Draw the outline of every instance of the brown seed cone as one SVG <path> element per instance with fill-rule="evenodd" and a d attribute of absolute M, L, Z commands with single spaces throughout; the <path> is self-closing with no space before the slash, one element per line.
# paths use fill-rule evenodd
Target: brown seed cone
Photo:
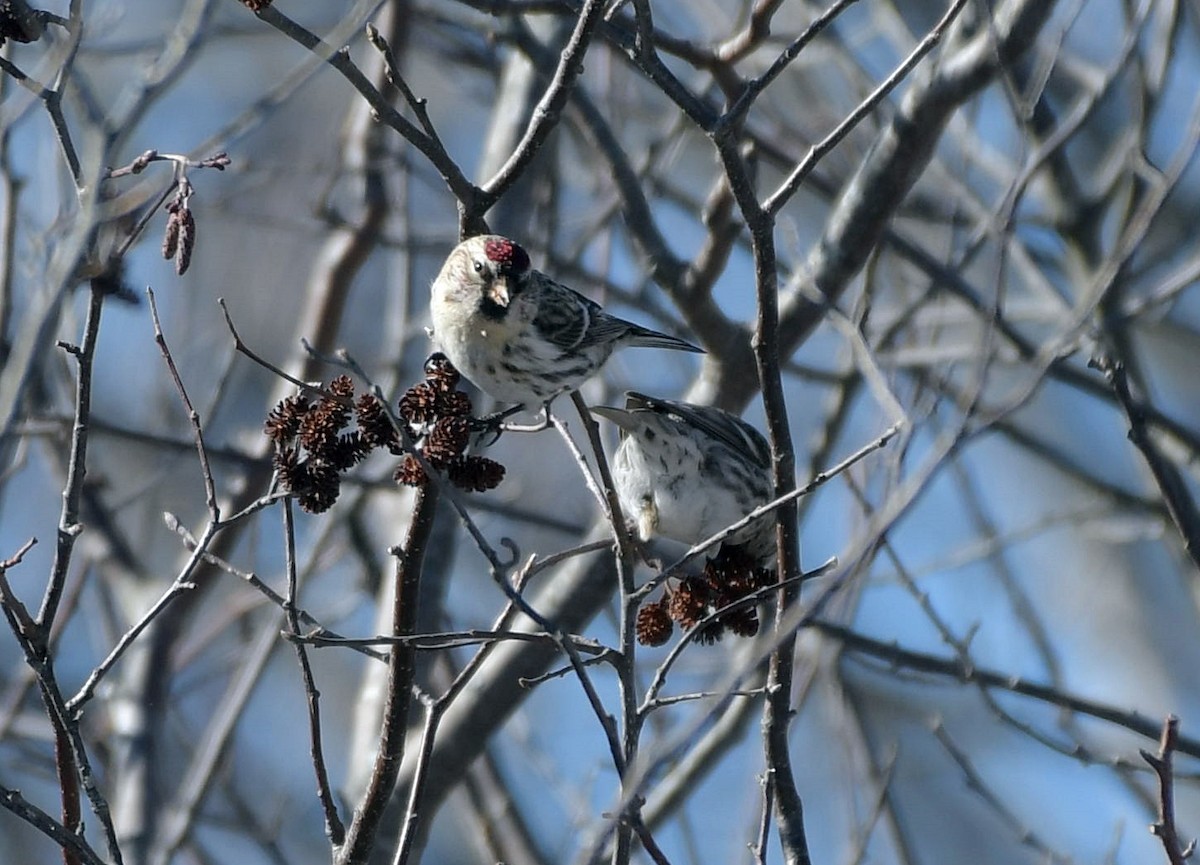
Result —
<path fill-rule="evenodd" d="M 340 429 L 338 425 L 336 416 L 328 411 L 323 403 L 319 403 L 303 415 L 299 426 L 298 435 L 300 443 L 312 454 L 321 454 L 329 447 L 335 443 Z"/>
<path fill-rule="evenodd" d="M 471 415 L 472 407 L 470 398 L 467 394 L 460 391 L 441 391 L 438 398 L 437 409 L 440 416 L 445 417 L 467 417 Z"/>
<path fill-rule="evenodd" d="M 435 421 L 439 414 L 439 393 L 434 387 L 427 383 L 421 383 L 411 387 L 404 393 L 399 402 L 398 409 L 400 416 L 412 426 L 421 426 Z"/>
<path fill-rule="evenodd" d="M 751 606 L 732 611 L 720 617 L 718 621 L 725 626 L 734 634 L 741 637 L 753 637 L 759 632 L 759 620 L 756 608 Z"/>
<path fill-rule="evenodd" d="M 434 466 L 440 467 L 448 465 L 460 457 L 468 445 L 470 437 L 470 427 L 467 419 L 459 417 L 443 417 L 437 421 L 428 435 L 422 452 Z"/>
<path fill-rule="evenodd" d="M 325 512 L 335 503 L 340 491 L 340 478 L 335 468 L 321 461 L 308 460 L 308 488 L 298 493 L 298 501 L 301 508 L 307 512 L 315 514 Z"/>
<path fill-rule="evenodd" d="M 344 471 L 359 463 L 369 455 L 373 447 L 362 435 L 358 430 L 341 435 L 334 444 L 326 449 L 327 456 L 334 468 L 339 471 Z"/>
<path fill-rule="evenodd" d="M 440 390 L 447 391 L 452 391 L 460 384 L 461 376 L 457 370 L 446 356 L 440 352 L 435 352 L 429 356 L 424 365 L 424 370 L 427 382 Z"/>
<path fill-rule="evenodd" d="M 635 631 L 638 642 L 642 645 L 649 646 L 660 646 L 669 640 L 673 632 L 673 625 L 664 600 L 652 602 L 643 605 L 636 614 Z"/>
<path fill-rule="evenodd" d="M 487 458 L 473 455 L 459 458 L 448 464 L 446 470 L 449 480 L 461 489 L 474 492 L 484 492 L 498 486 L 504 478 L 505 468 L 502 464 Z"/>
<path fill-rule="evenodd" d="M 353 397 L 354 393 L 354 386 L 352 378 L 349 375 L 341 374 L 332 379 L 328 387 L 329 392 L 338 397 L 346 399 Z"/>
<path fill-rule="evenodd" d="M 397 442 L 396 431 L 386 413 L 383 404 L 371 393 L 361 395 L 355 406 L 355 415 L 360 434 L 365 441 L 374 447 L 390 447 Z"/>
<path fill-rule="evenodd" d="M 329 456 L 334 463 L 332 448 L 336 447 L 339 433 L 349 424 L 351 410 L 336 397 L 347 398 L 353 394 L 353 387 L 348 377 L 340 376 L 332 381 L 329 388 L 333 396 L 321 398 L 305 416 L 300 426 L 299 437 L 302 444 L 315 456 Z"/>
<path fill-rule="evenodd" d="M 712 645 L 721 640 L 724 634 L 725 627 L 721 620 L 716 620 L 707 624 L 696 633 L 695 640 L 698 643 L 704 645 Z"/>
<path fill-rule="evenodd" d="M 757 565 L 756 560 L 746 552 L 743 546 L 724 544 L 717 555 L 706 562 L 705 576 L 715 588 L 750 582 L 750 578 Z"/>
<path fill-rule="evenodd" d="M 708 612 L 708 591 L 701 581 L 695 578 L 689 577 L 682 582 L 670 595 L 667 609 L 670 617 L 686 629 L 694 627 Z"/>
<path fill-rule="evenodd" d="M 416 487 L 420 486 L 427 482 L 427 478 L 419 462 L 410 454 L 405 454 L 394 473 L 393 478 L 398 484 Z"/>
<path fill-rule="evenodd" d="M 285 490 L 294 491 L 299 487 L 303 487 L 307 482 L 307 476 L 296 449 L 288 446 L 277 447 L 273 457 L 273 465 L 279 477 L 279 482 Z"/>
<path fill-rule="evenodd" d="M 264 424 L 264 433 L 270 440 L 281 444 L 290 440 L 298 434 L 302 418 L 309 409 L 310 405 L 307 399 L 302 396 L 293 396 L 281 400 L 269 414 Z"/>

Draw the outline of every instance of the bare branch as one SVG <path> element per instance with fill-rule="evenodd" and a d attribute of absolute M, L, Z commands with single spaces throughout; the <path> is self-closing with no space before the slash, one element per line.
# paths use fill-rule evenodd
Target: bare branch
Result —
<path fill-rule="evenodd" d="M 392 794 L 404 752 L 415 669 L 415 652 L 410 646 L 396 645 L 389 651 L 387 693 L 378 751 L 368 786 L 346 832 L 343 845 L 336 851 L 335 862 L 339 865 L 364 865 L 371 854 L 385 807 Z M 395 598 L 393 610 L 393 635 L 404 636 L 414 633 L 417 619 L 417 603 L 423 562 L 436 511 L 438 496 L 436 487 L 427 483 L 418 489 L 404 546 L 395 550 Z"/>
<path fill-rule="evenodd" d="M 1132 395 L 1124 365 L 1104 355 L 1090 363 L 1104 374 L 1129 423 L 1129 439 L 1142 454 L 1153 475 L 1164 500 L 1169 514 L 1184 542 L 1184 548 L 1195 564 L 1200 567 L 1200 513 L 1178 468 L 1165 456 L 1150 433 L 1143 404 Z"/>
<path fill-rule="evenodd" d="M 975 666 L 965 666 L 959 658 L 948 659 L 904 648 L 896 644 L 873 639 L 845 627 L 823 620 L 816 620 L 811 623 L 821 632 L 837 639 L 849 650 L 872 656 L 896 668 L 951 677 L 959 681 L 1012 692 L 1084 715 L 1105 721 L 1152 739 L 1158 735 L 1160 725 L 1140 713 L 1120 710 L 1109 705 L 1004 673 Z M 1200 741 L 1181 737 L 1176 742 L 1177 750 L 1194 757 L 1200 757 Z"/>
<path fill-rule="evenodd" d="M 304 643 L 298 640 L 292 640 L 301 672 L 307 704 L 309 725 L 310 752 L 317 784 L 318 797 L 324 814 L 326 833 L 335 849 L 345 842 L 345 827 L 340 817 L 330 783 L 324 753 L 319 703 L 320 697 Z M 295 555 L 295 533 L 291 500 L 283 502 L 283 526 L 285 534 L 287 585 L 287 597 L 283 603 L 289 631 L 287 635 L 298 635 L 300 619 L 297 606 L 297 573 Z"/>
<path fill-rule="evenodd" d="M 27 823 L 54 841 L 80 861 L 92 865 L 106 865 L 105 860 L 94 850 L 75 831 L 69 830 L 35 805 L 24 798 L 19 791 L 0 785 L 0 806 Z"/>
<path fill-rule="evenodd" d="M 1157 754 L 1153 754 L 1145 750 L 1140 751 L 1142 757 L 1153 769 L 1159 780 L 1159 819 L 1151 828 L 1151 832 L 1160 838 L 1169 862 L 1173 865 L 1183 865 L 1194 854 L 1197 842 L 1194 838 L 1185 844 L 1180 835 L 1175 820 L 1174 794 L 1173 755 L 1179 744 L 1179 719 L 1170 714 L 1164 721 Z"/>
<path fill-rule="evenodd" d="M 474 204 L 480 214 L 484 213 L 521 175 L 548 136 L 559 123 L 561 113 L 583 68 L 583 60 L 606 3 L 602 0 L 585 0 L 574 30 L 561 55 L 557 69 L 546 91 L 533 112 L 530 125 L 506 163 L 500 168 L 495 176 L 482 185 L 482 193 Z M 466 213 L 468 224 L 476 211 L 468 206 Z"/>
<path fill-rule="evenodd" d="M 75 542 L 83 527 L 79 520 L 80 504 L 86 470 L 88 440 L 92 393 L 92 375 L 101 317 L 106 291 L 97 279 L 92 284 L 87 318 L 84 327 L 83 340 L 79 346 L 61 346 L 76 358 L 78 373 L 75 395 L 75 406 L 70 455 L 56 542 L 54 562 L 37 618 L 38 629 L 47 629 L 52 626 L 65 583 Z"/>

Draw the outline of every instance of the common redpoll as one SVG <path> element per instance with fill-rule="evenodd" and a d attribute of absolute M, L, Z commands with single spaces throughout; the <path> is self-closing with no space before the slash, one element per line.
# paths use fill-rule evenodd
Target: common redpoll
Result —
<path fill-rule="evenodd" d="M 449 255 L 432 287 L 431 310 L 435 339 L 457 369 L 483 391 L 502 403 L 514 403 L 528 410 L 537 410 L 560 394 L 576 389 L 599 370 L 615 349 L 625 345 L 656 347 L 698 352 L 702 350 L 681 339 L 643 327 L 604 312 L 598 304 L 532 268 L 528 252 L 510 239 L 495 235 L 479 235 L 460 243 Z"/>
<path fill-rule="evenodd" d="M 621 427 L 621 443 L 612 461 L 613 478 L 624 515 L 635 522 L 638 536 L 645 541 L 656 535 L 691 545 L 707 539 L 771 499 L 772 485 L 770 446 L 761 434 L 749 424 L 721 409 L 650 397 L 636 392 L 628 392 L 625 408 L 597 407 L 591 410 Z M 767 514 L 731 536 L 724 545 L 737 545 L 760 564 L 774 557 L 774 519 Z"/>

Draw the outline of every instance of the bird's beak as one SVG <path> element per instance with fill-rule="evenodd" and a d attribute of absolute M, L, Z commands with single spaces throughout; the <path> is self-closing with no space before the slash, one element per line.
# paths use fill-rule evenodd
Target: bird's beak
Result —
<path fill-rule="evenodd" d="M 597 406 L 589 408 L 592 414 L 606 419 L 613 423 L 623 430 L 628 431 L 632 431 L 636 426 L 636 421 L 632 414 L 624 409 L 608 406 Z"/>
<path fill-rule="evenodd" d="M 500 276 L 493 279 L 485 292 L 486 298 L 492 303 L 501 308 L 508 308 L 510 301 L 510 292 L 507 277 Z"/>

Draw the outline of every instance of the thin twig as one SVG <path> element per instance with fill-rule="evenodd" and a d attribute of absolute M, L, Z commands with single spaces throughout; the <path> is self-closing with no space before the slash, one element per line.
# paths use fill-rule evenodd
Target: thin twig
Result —
<path fill-rule="evenodd" d="M 994 26 L 982 28 L 935 69 L 928 81 L 914 82 L 905 95 L 897 114 L 879 136 L 852 178 L 846 183 L 825 223 L 823 236 L 812 248 L 805 268 L 806 280 L 813 290 L 793 293 L 782 310 L 780 326 L 783 346 L 789 351 L 807 337 L 822 319 L 829 303 L 836 301 L 875 250 L 894 212 L 919 178 L 953 112 L 994 78 L 1004 63 L 1012 61 L 1028 49 L 1056 4 L 1043 0 L 1012 0 L 998 8 Z M 787 180 L 775 195 L 776 202 L 790 196 Z M 809 160 L 805 159 L 793 173 L 797 178 Z M 926 258 L 936 266 L 940 262 L 926 253 Z M 897 233 L 888 236 L 895 242 Z"/>
<path fill-rule="evenodd" d="M 1169 714 L 1163 723 L 1157 755 L 1141 749 L 1140 754 L 1155 772 L 1159 780 L 1159 817 L 1157 822 L 1150 827 L 1152 833 L 1161 840 L 1169 862 L 1173 865 L 1183 865 L 1195 852 L 1197 844 L 1196 838 L 1183 843 L 1175 820 L 1173 756 L 1179 745 L 1179 718 Z"/>
<path fill-rule="evenodd" d="M 304 643 L 298 640 L 292 640 L 302 677 L 308 712 L 311 757 L 317 784 L 318 797 L 324 814 L 326 833 L 335 848 L 340 846 L 345 840 L 345 827 L 340 818 L 330 783 L 323 750 L 319 701 L 320 697 Z M 284 609 L 290 634 L 299 635 L 300 621 L 297 604 L 298 596 L 294 524 L 291 498 L 283 500 L 283 525 L 285 536 L 285 566 L 287 577 L 287 596 L 284 603 Z"/>
<path fill-rule="evenodd" d="M 166 363 L 177 392 L 187 412 L 194 438 L 199 460 L 204 485 L 206 502 L 211 521 L 216 524 L 221 523 L 220 507 L 217 497 L 213 475 L 204 440 L 204 435 L 199 414 L 192 403 L 185 387 L 167 343 L 161 325 L 155 295 L 149 285 L 146 290 L 153 324 L 155 341 Z"/>
<path fill-rule="evenodd" d="M 80 0 L 73 0 L 68 20 L 56 15 L 48 19 L 66 28 L 68 37 L 56 50 L 61 56 L 61 61 L 53 76 L 58 83 L 57 87 L 49 86 L 31 78 L 6 57 L 0 57 L 0 70 L 6 73 L 41 101 L 46 111 L 77 191 L 82 190 L 86 183 L 81 162 L 62 108 L 63 85 L 74 62 L 83 32 L 83 26 Z"/>
<path fill-rule="evenodd" d="M 506 630 L 472 629 L 460 631 L 423 633 L 408 635 L 383 635 L 361 638 L 343 637 L 322 629 L 302 634 L 294 631 L 284 635 L 290 642 L 317 647 L 340 647 L 357 648 L 375 646 L 407 646 L 419 651 L 437 651 L 474 645 L 485 645 L 506 641 L 533 642 L 554 642 L 554 638 L 548 633 L 534 633 Z M 566 637 L 581 651 L 590 654 L 601 654 L 607 651 L 606 647 L 597 641 L 574 635 Z"/>
<path fill-rule="evenodd" d="M 384 62 L 384 70 L 387 81 L 398 89 L 416 116 L 422 128 L 432 141 L 439 146 L 443 145 L 428 113 L 426 99 L 417 97 L 401 73 L 399 64 L 388 42 L 373 24 L 367 24 L 366 29 L 367 39 L 380 53 Z"/>
<path fill-rule="evenodd" d="M 203 430 L 199 416 L 187 393 L 163 333 L 153 290 L 148 287 L 147 291 L 156 343 L 167 365 L 178 394 L 188 413 L 200 462 L 208 509 L 210 516 L 201 538 L 193 546 L 187 563 L 173 582 L 141 619 L 125 632 L 106 658 L 95 668 L 78 692 L 66 704 L 70 712 L 78 711 L 92 696 L 99 683 L 141 634 L 173 601 L 197 587 L 191 579 L 207 553 L 208 547 L 223 526 L 213 478 L 203 437 Z"/>
<path fill-rule="evenodd" d="M 88 312 L 84 327 L 83 339 L 80 346 L 60 345 L 76 358 L 78 373 L 75 394 L 74 420 L 67 474 L 51 572 L 37 618 L 39 629 L 45 630 L 52 626 L 65 583 L 76 538 L 83 529 L 79 516 L 86 466 L 91 403 L 92 374 L 106 289 L 95 279 L 91 284 Z"/>
<path fill-rule="evenodd" d="M 261 594 L 272 604 L 282 611 L 286 608 L 287 600 L 254 573 L 237 568 L 219 556 L 208 551 L 202 551 L 202 556 L 205 562 L 245 582 Z M 174 514 L 166 513 L 164 518 L 168 528 L 179 535 L 188 551 L 193 551 L 198 548 L 199 542 Z M 310 629 L 309 634 L 318 633 L 332 640 L 346 639 L 336 632 L 324 627 L 321 622 L 305 610 L 297 608 L 296 613 L 299 619 Z M 365 646 L 351 645 L 349 647 L 366 656 L 379 661 L 386 661 L 386 656 Z M 287 498 L 285 494 L 271 501 Z"/>
<path fill-rule="evenodd" d="M 98 664 L 78 691 L 65 705 L 72 714 L 77 712 L 93 697 L 96 687 L 152 622 L 157 618 L 178 598 L 194 590 L 197 584 L 191 580 L 195 570 L 204 559 L 204 552 L 217 533 L 217 525 L 210 521 L 178 576 L 141 618 L 122 635 L 108 655 Z"/>
<path fill-rule="evenodd" d="M 220 296 L 218 303 L 222 310 L 228 328 L 234 340 L 236 350 L 257 364 L 268 370 L 280 378 L 294 385 L 304 392 L 341 402 L 352 407 L 352 401 L 340 398 L 317 385 L 302 381 L 276 366 L 252 350 L 243 340 L 233 323 L 232 318 L 224 298 Z"/>
<path fill-rule="evenodd" d="M 156 150 L 147 150 L 124 166 L 108 169 L 105 175 L 106 179 L 114 179 L 130 175 L 140 174 L 152 163 L 158 161 L 167 161 L 172 163 L 176 172 L 183 168 L 214 169 L 221 171 L 231 165 L 232 161 L 226 152 L 220 152 L 204 159 L 194 159 L 184 154 L 162 153 Z"/>
<path fill-rule="evenodd" d="M 634 548 L 596 424 L 581 394 L 576 389 L 570 395 L 586 432 L 603 489 L 598 492 L 616 542 L 616 566 L 621 593 L 620 634 L 620 654 L 614 665 L 618 676 L 621 711 L 620 721 L 622 761 L 617 767 L 621 784 L 619 795 L 623 804 L 622 817 L 618 822 L 613 854 L 613 862 L 627 862 L 630 844 L 629 829 L 637 833 L 647 853 L 658 863 L 666 861 L 640 815 L 642 800 L 626 788 L 625 773 L 621 767 L 631 765 L 637 760 L 643 717 L 638 708 L 638 682 L 635 675 L 636 633 L 636 618 L 639 601 L 633 577 Z M 582 469 L 591 486 L 590 474 L 585 463 Z"/>
<path fill-rule="evenodd" d="M 240 653 L 241 661 L 225 692 L 205 726 L 175 793 L 155 847 L 154 865 L 166 865 L 176 859 L 176 854 L 196 829 L 204 802 L 215 783 L 222 779 L 222 770 L 239 725 L 257 684 L 261 682 L 264 670 L 272 656 L 276 641 L 269 628 L 263 628 L 253 643 Z"/>
<path fill-rule="evenodd" d="M 105 861 L 87 842 L 77 831 L 69 830 L 48 814 L 24 798 L 19 791 L 0 785 L 0 806 L 28 824 L 55 842 L 65 851 L 69 851 L 80 861 L 89 865 L 106 865 Z"/>
<path fill-rule="evenodd" d="M 466 176 L 441 143 L 424 132 L 401 114 L 350 59 L 348 51 L 336 49 L 281 12 L 277 6 L 266 6 L 257 13 L 258 17 L 304 47 L 336 69 L 367 101 L 377 117 L 415 146 L 436 168 L 457 200 L 464 203 L 473 201 L 479 193 L 478 189 Z"/>
<path fill-rule="evenodd" d="M 1168 513 L 1184 541 L 1184 548 L 1195 565 L 1200 566 L 1200 512 L 1179 469 L 1163 453 L 1149 431 L 1143 404 L 1132 395 L 1123 362 L 1105 356 L 1090 362 L 1105 375 L 1129 423 L 1128 439 L 1140 451 L 1152 473 L 1166 505 Z"/>
<path fill-rule="evenodd" d="M 742 91 L 735 102 L 721 118 L 718 124 L 740 125 L 758 97 L 799 55 L 801 51 L 839 15 L 857 0 L 837 0 L 819 15 L 815 17 L 762 74 L 746 82 Z M 726 62 L 737 58 L 732 56 L 723 56 Z M 728 50 L 719 52 L 725 55 L 736 53 Z"/>
<path fill-rule="evenodd" d="M 458 697 L 484 665 L 495 649 L 501 644 L 501 640 L 488 640 L 468 661 L 441 695 L 431 703 L 426 702 L 426 716 L 421 736 L 421 741 L 411 774 L 410 792 L 404 829 L 396 853 L 395 862 L 404 863 L 413 847 L 421 821 L 421 809 L 430 775 L 434 745 L 442 719 Z M 519 639 L 509 628 L 518 612 L 523 612 L 523 604 L 518 601 L 528 582 L 535 560 L 531 556 L 529 561 L 515 576 L 513 590 L 501 612 L 494 621 L 491 632 Z M 528 635 L 532 641 L 551 640 L 557 647 L 562 638 L 548 633 Z"/>
<path fill-rule="evenodd" d="M 549 421 L 559 433 L 575 461 L 584 480 L 587 489 L 600 506 L 606 518 L 615 526 L 611 504 L 590 470 L 587 460 L 582 451 L 571 436 L 567 423 L 547 408 L 547 416 Z"/>
<path fill-rule="evenodd" d="M 812 146 L 809 151 L 777 189 L 763 204 L 764 211 L 772 215 L 778 214 L 799 188 L 801 184 L 826 154 L 845 138 L 887 95 L 906 79 L 918 63 L 941 41 L 949 27 L 967 4 L 967 0 L 956 0 L 935 26 L 910 53 L 901 64 L 828 135 L 820 142 Z"/>
<path fill-rule="evenodd" d="M 837 563 L 837 559 L 831 559 L 815 570 L 795 576 L 786 581 L 775 582 L 769 585 L 761 587 L 729 604 L 705 615 L 693 626 L 683 633 L 683 637 L 671 649 L 667 656 L 656 668 L 654 677 L 646 690 L 645 700 L 638 711 L 643 714 L 652 711 L 662 705 L 658 695 L 666 683 L 668 675 L 687 647 L 695 639 L 702 634 L 706 626 L 731 612 L 759 604 L 770 595 L 790 585 L 796 585 L 829 572 Z"/>
<path fill-rule="evenodd" d="M 1033 832 L 988 784 L 976 769 L 968 756 L 952 739 L 940 719 L 935 722 L 933 730 L 935 736 L 962 773 L 969 789 L 973 790 L 992 810 L 1023 844 L 1037 851 L 1047 862 L 1066 862 L 1071 861 L 1052 849 L 1037 834 Z"/>
<path fill-rule="evenodd" d="M 1151 739 L 1159 738 L 1161 724 L 1137 712 L 1127 711 L 1053 687 L 1032 682 L 1018 676 L 977 666 L 966 666 L 958 656 L 949 658 L 905 648 L 894 642 L 881 641 L 856 632 L 842 625 L 819 619 L 811 619 L 808 624 L 825 634 L 840 641 L 849 651 L 877 658 L 891 670 L 906 670 L 952 678 L 961 682 L 1011 692 L 1083 715 L 1105 721 Z M 1180 736 L 1176 741 L 1176 750 L 1200 759 L 1200 740 Z"/>
<path fill-rule="evenodd" d="M 3 605 L 5 613 L 19 638 L 32 640 L 38 628 L 26 608 L 7 582 L 7 571 L 22 563 L 25 556 L 38 542 L 36 537 L 32 537 L 21 546 L 12 556 L 0 563 L 0 601 Z"/>
<path fill-rule="evenodd" d="M 595 29 L 607 4 L 604 0 L 585 0 L 576 22 L 575 28 L 561 54 L 557 69 L 549 85 L 531 115 L 531 121 L 510 157 L 491 179 L 484 183 L 475 205 L 478 216 L 487 211 L 521 176 L 559 122 L 562 111 L 583 68 L 583 61 Z"/>
<path fill-rule="evenodd" d="M 86 771 L 76 719 L 61 709 L 62 696 L 57 687 L 47 637 L 53 627 L 65 587 L 76 540 L 83 529 L 80 514 L 86 471 L 94 362 L 106 290 L 100 279 L 93 279 L 90 286 L 89 306 L 81 346 L 59 344 L 69 353 L 75 356 L 78 370 L 70 451 L 53 561 L 36 622 L 28 623 L 23 633 L 14 626 L 14 631 L 37 678 L 55 737 L 55 757 L 62 807 L 62 824 L 72 832 L 82 828 L 79 788 L 80 773 Z M 107 813 L 107 804 L 91 788 L 88 793 L 98 814 Z M 72 865 L 73 854 L 66 853 L 67 865 Z M 115 834 L 110 834 L 110 847 L 115 847 Z M 80 749 L 73 748 L 74 740 L 80 743 Z"/>
<path fill-rule="evenodd" d="M 79 787 L 81 783 L 104 833 L 110 857 L 116 865 L 120 865 L 123 861 L 108 803 L 97 786 L 75 713 L 67 709 L 58 685 L 43 628 L 32 619 L 9 585 L 6 571 L 19 563 L 36 541 L 31 539 L 15 554 L 0 565 L 0 608 L 22 651 L 24 658 L 38 685 L 55 741 L 55 763 L 58 776 L 63 819 L 61 824 L 72 833 L 80 833 L 83 829 L 79 805 Z M 65 848 L 66 865 L 72 865 L 75 851 Z"/>

